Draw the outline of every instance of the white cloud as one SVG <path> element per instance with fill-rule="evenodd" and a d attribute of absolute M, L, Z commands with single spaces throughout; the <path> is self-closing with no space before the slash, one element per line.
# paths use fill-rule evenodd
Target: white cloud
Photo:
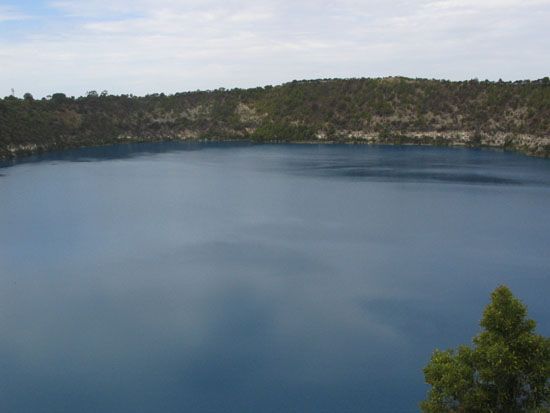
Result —
<path fill-rule="evenodd" d="M 548 5 L 550 4 L 548 0 L 485 0 L 481 1 L 477 0 L 437 0 L 428 2 L 425 6 L 438 9 L 478 9 L 485 10 L 489 9 L 498 10 L 502 10 L 508 8 L 527 7 L 541 5 Z"/>
<path fill-rule="evenodd" d="M 90 89 L 106 89 L 118 93 L 172 92 L 191 89 L 272 84 L 299 78 L 402 75 L 445 78 L 529 78 L 546 76 L 550 61 L 549 39 L 550 0 L 419 0 L 415 1 L 349 0 L 334 1 L 206 0 L 71 0 L 51 3 L 64 17 L 9 41 L 0 34 L 0 93 L 13 87 L 22 92 L 28 90 L 39 96 L 61 90 L 71 94 L 81 94 Z"/>
<path fill-rule="evenodd" d="M 24 20 L 29 18 L 31 17 L 22 13 L 13 7 L 9 7 L 0 5 L 0 23 L 2 22 L 9 21 Z"/>

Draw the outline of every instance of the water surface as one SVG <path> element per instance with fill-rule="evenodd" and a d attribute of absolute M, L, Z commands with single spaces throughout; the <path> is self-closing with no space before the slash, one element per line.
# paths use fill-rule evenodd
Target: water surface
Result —
<path fill-rule="evenodd" d="M 425 394 L 422 371 L 433 349 L 467 343 L 478 330 L 477 324 L 491 291 L 503 282 L 528 304 L 530 315 L 539 322 L 539 332 L 550 335 L 550 317 L 545 300 L 550 289 L 550 218 L 550 161 L 495 151 L 418 147 L 214 144 L 169 143 L 90 148 L 38 156 L 0 170 L 0 410 L 13 413 L 268 412 L 414 412 Z"/>

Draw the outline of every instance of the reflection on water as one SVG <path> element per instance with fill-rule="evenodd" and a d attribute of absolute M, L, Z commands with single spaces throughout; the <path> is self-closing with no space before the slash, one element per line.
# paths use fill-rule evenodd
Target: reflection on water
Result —
<path fill-rule="evenodd" d="M 313 412 L 414 412 L 425 391 L 421 370 L 434 350 L 467 342 L 477 330 L 477 322 L 491 289 L 506 282 L 527 304 L 542 333 L 550 333 L 550 319 L 543 301 L 550 285 L 550 263 L 546 257 L 550 236 L 550 221 L 546 219 L 550 196 L 550 167 L 547 161 L 501 152 L 408 147 L 312 146 L 172 143 L 95 148 L 46 155 L 3 169 L 0 184 L 0 353 L 0 410 L 10 412 L 275 412 L 286 411 Z"/>

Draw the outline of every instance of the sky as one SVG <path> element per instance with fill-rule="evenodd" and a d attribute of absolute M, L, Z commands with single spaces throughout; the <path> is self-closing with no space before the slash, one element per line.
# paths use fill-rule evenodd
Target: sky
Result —
<path fill-rule="evenodd" d="M 18 97 L 29 91 L 37 98 L 58 92 L 78 96 L 92 90 L 121 94 L 171 93 L 188 90 L 262 86 L 300 79 L 401 76 L 458 80 L 474 78 L 496 80 L 538 79 L 550 75 L 550 0 L 286 0 L 0 0 L 0 96 L 10 95 L 12 87 Z"/>

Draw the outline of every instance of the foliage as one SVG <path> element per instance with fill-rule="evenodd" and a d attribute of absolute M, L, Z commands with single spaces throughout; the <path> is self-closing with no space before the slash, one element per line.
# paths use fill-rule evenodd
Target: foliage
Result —
<path fill-rule="evenodd" d="M 526 307 L 504 286 L 500 286 L 492 294 L 491 303 L 486 307 L 480 325 L 484 330 L 473 339 L 473 347 L 461 346 L 456 350 L 435 351 L 430 362 L 424 370 L 426 382 L 432 386 L 427 398 L 421 405 L 423 411 L 429 413 L 462 412 L 474 413 L 491 412 L 535 412 L 550 411 L 550 339 L 535 333 L 535 322 L 527 317 Z"/>
<path fill-rule="evenodd" d="M 252 139 L 256 141 L 301 141 L 303 140 L 308 141 L 316 139 L 315 131 L 311 128 L 303 125 L 296 125 L 278 122 L 267 122 L 260 125 L 251 136 Z"/>
<path fill-rule="evenodd" d="M 36 99 L 29 93 L 22 99 L 10 96 L 0 100 L 0 158 L 8 149 L 33 145 L 46 149 L 63 147 L 112 143 L 121 139 L 139 141 L 178 139 L 189 137 L 215 139 L 240 139 L 301 141 L 315 139 L 319 133 L 334 139 L 351 131 L 368 132 L 405 136 L 407 132 L 452 131 L 500 132 L 550 136 L 550 83 L 547 78 L 535 81 L 495 82 L 473 80 L 460 82 L 394 77 L 375 79 L 323 79 L 308 81 L 294 81 L 283 85 L 260 88 L 187 92 L 170 95 L 156 94 L 139 97 L 128 95 L 112 96 L 106 91 L 90 91 L 83 97 L 70 97 L 57 92 L 46 98 Z"/>

